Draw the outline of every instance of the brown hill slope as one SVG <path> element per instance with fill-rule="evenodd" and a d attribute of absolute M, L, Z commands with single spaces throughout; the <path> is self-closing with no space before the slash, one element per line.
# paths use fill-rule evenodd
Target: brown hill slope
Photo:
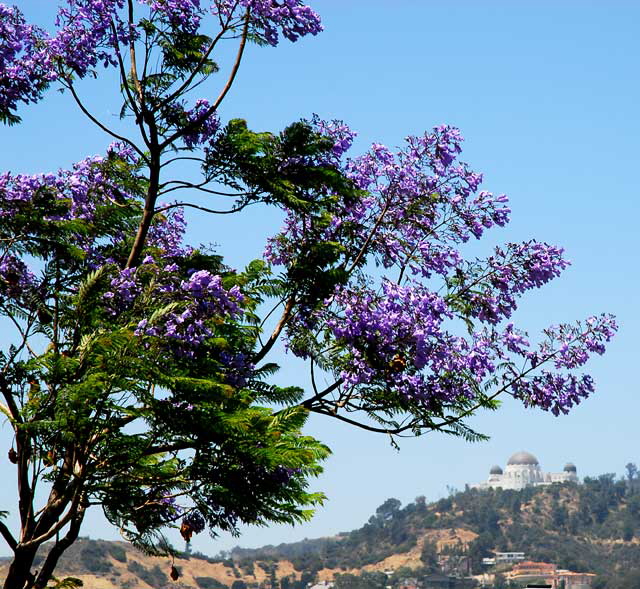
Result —
<path fill-rule="evenodd" d="M 62 559 L 57 575 L 61 577 L 73 575 L 83 579 L 86 587 L 98 589 L 148 589 L 152 588 L 219 589 L 270 588 L 275 580 L 279 589 L 301 589 L 312 580 L 330 580 L 338 573 L 355 573 L 442 566 L 443 561 L 466 563 L 476 573 L 483 572 L 482 559 L 495 551 L 524 551 L 530 559 L 550 562 L 569 570 L 599 573 L 599 589 L 640 588 L 640 486 L 614 480 L 613 475 L 604 475 L 580 485 L 568 484 L 526 489 L 520 492 L 496 490 L 481 492 L 471 489 L 428 505 L 422 497 L 404 507 L 395 499 L 387 500 L 361 529 L 335 536 L 252 550 L 238 548 L 218 558 L 196 555 L 174 561 L 182 575 L 175 584 L 168 577 L 172 563 L 170 559 L 146 556 L 124 543 L 82 540 L 75 544 Z"/>

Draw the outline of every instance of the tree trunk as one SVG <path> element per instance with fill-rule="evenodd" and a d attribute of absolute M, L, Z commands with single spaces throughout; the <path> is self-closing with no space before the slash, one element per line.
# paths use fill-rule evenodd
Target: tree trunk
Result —
<path fill-rule="evenodd" d="M 15 549 L 13 562 L 11 564 L 4 585 L 4 589 L 31 589 L 35 580 L 35 575 L 30 571 L 37 552 L 37 548 L 31 547 L 27 549 L 21 548 L 19 544 Z"/>

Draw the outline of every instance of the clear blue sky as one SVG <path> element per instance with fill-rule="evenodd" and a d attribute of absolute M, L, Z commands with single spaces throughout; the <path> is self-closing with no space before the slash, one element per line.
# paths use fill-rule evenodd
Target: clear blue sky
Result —
<path fill-rule="evenodd" d="M 507 229 L 491 233 L 490 242 L 535 238 L 564 246 L 574 264 L 559 280 L 527 296 L 516 319 L 533 334 L 546 325 L 606 311 L 617 315 L 622 328 L 606 355 L 589 364 L 599 392 L 567 416 L 558 417 L 530 410 L 509 399 L 497 413 L 478 416 L 473 423 L 493 439 L 476 445 L 436 435 L 405 441 L 398 454 L 386 439 L 314 418 L 308 429 L 329 444 L 335 452 L 314 487 L 325 491 L 330 499 L 308 526 L 247 529 L 240 539 L 195 537 L 194 548 L 211 554 L 234 545 L 253 546 L 332 534 L 361 526 L 385 499 L 395 496 L 405 503 L 424 493 L 430 501 L 447 493 L 447 486 L 458 487 L 485 479 L 492 464 L 504 465 L 513 452 L 525 449 L 538 456 L 543 470 L 560 471 L 567 460 L 576 463 L 580 476 L 622 471 L 627 461 L 640 462 L 640 399 L 637 381 L 640 287 L 638 252 L 640 124 L 639 115 L 640 3 L 629 1 L 477 1 L 437 2 L 429 0 L 323 0 L 311 4 L 322 14 L 326 30 L 322 35 L 272 49 L 252 47 L 222 113 L 224 117 L 242 116 L 255 128 L 277 130 L 293 120 L 316 113 L 326 118 L 342 118 L 361 133 L 355 150 L 363 150 L 372 140 L 398 146 L 404 137 L 446 122 L 460 127 L 467 140 L 462 158 L 485 175 L 485 188 L 510 195 L 514 219 Z M 66 95 L 51 94 L 41 105 L 23 110 L 24 125 L 2 131 L 0 168 L 20 172 L 49 171 L 103 150 L 108 141 L 81 119 Z M 239 266 L 260 253 L 265 237 L 278 229 L 278 215 L 267 213 L 234 219 L 193 217 L 193 241 L 216 241 L 231 264 Z M 105 99 L 113 89 L 108 83 L 85 84 L 84 96 L 103 117 L 116 121 L 117 101 Z M 46 23 L 50 0 L 17 0 L 22 9 Z M 93 537 L 118 537 L 94 515 L 83 531 Z M 284 357 L 283 381 L 299 380 L 299 366 Z M 12 508 L 12 484 L 0 485 L 0 509 Z M 0 475 L 5 482 L 13 474 L 3 451 L 0 455 Z M 6 424 L 0 431 L 3 440 L 10 436 Z M 218 93 L 212 84 L 208 98 Z"/>

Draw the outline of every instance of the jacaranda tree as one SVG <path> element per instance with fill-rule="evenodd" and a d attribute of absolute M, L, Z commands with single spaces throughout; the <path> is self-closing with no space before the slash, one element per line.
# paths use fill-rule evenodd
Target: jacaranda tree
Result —
<path fill-rule="evenodd" d="M 410 138 L 396 151 L 375 143 L 365 155 L 348 156 L 354 133 L 340 121 L 299 120 L 278 133 L 255 131 L 243 120 L 220 121 L 218 111 L 234 81 L 247 42 L 269 45 L 322 31 L 318 15 L 298 0 L 69 0 L 60 7 L 55 27 L 49 32 L 27 23 L 17 8 L 0 5 L 0 116 L 7 125 L 19 123 L 18 108 L 38 100 L 48 88 L 59 87 L 109 139 L 105 152 L 56 173 L 0 176 L 0 307 L 4 334 L 0 356 L 1 410 L 12 436 L 4 454 L 15 466 L 18 505 L 2 506 L 17 514 L 18 528 L 0 520 L 0 532 L 14 554 L 5 589 L 46 588 L 61 554 L 76 540 L 88 507 L 97 505 L 126 538 L 149 550 L 167 550 L 161 532 L 174 525 L 186 540 L 205 529 L 235 531 L 240 523 L 295 522 L 306 519 L 323 496 L 306 490 L 329 449 L 301 432 L 310 411 L 392 437 L 435 430 L 475 440 L 482 437 L 464 423 L 476 410 L 496 408 L 499 394 L 508 394 L 528 405 L 563 414 L 594 390 L 590 376 L 576 373 L 594 351 L 600 355 L 617 327 L 609 315 L 547 328 L 537 345 L 509 321 L 522 294 L 556 278 L 568 264 L 561 249 L 538 241 L 501 245 L 487 259 L 464 259 L 461 245 L 508 221 L 507 198 L 479 190 L 482 177 L 459 160 L 461 135 L 446 125 Z M 279 207 L 286 222 L 242 272 L 229 269 L 220 252 L 190 246 L 182 210 L 187 206 L 211 215 L 237 212 L 251 205 Z M 109 67 L 121 78 L 113 91 L 121 100 L 125 131 L 115 131 L 93 114 L 97 105 L 81 101 L 77 81 L 97 75 Z M 310 388 L 275 386 L 272 351 L 279 340 L 310 368 Z M 223 67 L 216 62 L 223 46 L 235 47 L 236 58 Z M 43 559 L 34 571 L 35 552 L 48 541 Z"/>

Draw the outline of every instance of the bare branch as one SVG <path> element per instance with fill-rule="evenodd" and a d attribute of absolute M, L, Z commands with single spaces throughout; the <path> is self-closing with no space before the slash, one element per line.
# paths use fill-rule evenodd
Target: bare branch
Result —
<path fill-rule="evenodd" d="M 312 397 L 302 402 L 302 406 L 306 408 L 311 410 L 313 406 L 313 403 L 325 397 L 338 388 L 343 384 L 344 380 L 341 378 L 335 382 L 331 385 L 322 391 L 318 392 Z M 315 381 L 314 383 L 314 390 L 315 388 Z"/>
<path fill-rule="evenodd" d="M 221 30 L 212 41 L 189 76 L 186 79 L 179 88 L 178 88 L 162 102 L 159 108 L 161 109 L 165 107 L 187 90 L 195 78 L 200 72 L 202 67 L 211 54 L 217 44 L 222 38 L 228 27 L 229 20 L 227 20 L 226 24 L 221 26 Z"/>
<path fill-rule="evenodd" d="M 3 537 L 11 549 L 15 550 L 17 543 L 16 539 L 13 536 L 8 528 L 4 523 L 0 521 L 0 533 Z"/>
<path fill-rule="evenodd" d="M 195 161 L 204 164 L 205 160 L 201 158 L 193 156 L 176 156 L 178 157 L 171 158 L 167 160 L 161 164 L 161 168 L 171 164 L 177 161 Z"/>
<path fill-rule="evenodd" d="M 135 41 L 133 37 L 130 40 L 129 44 L 131 67 L 131 76 L 139 97 L 141 107 L 144 111 L 144 96 L 142 87 L 138 77 L 136 56 Z M 134 24 L 134 13 L 133 0 L 128 0 L 128 21 L 131 28 Z"/>
<path fill-rule="evenodd" d="M 44 589 L 47 585 L 60 557 L 65 550 L 77 539 L 86 509 L 83 502 L 78 509 L 72 521 L 69 529 L 65 537 L 56 542 L 50 551 L 34 584 L 34 589 Z"/>
<path fill-rule="evenodd" d="M 221 196 L 236 197 L 236 198 L 256 195 L 252 192 L 236 193 L 230 193 L 218 191 L 204 187 L 211 182 L 207 180 L 197 184 L 191 182 L 179 180 L 172 180 L 161 185 L 159 194 L 164 195 L 177 190 L 184 189 L 195 189 L 205 193 Z M 164 187 L 172 185 L 176 185 L 164 191 Z"/>
<path fill-rule="evenodd" d="M 131 146 L 141 157 L 147 164 L 148 162 L 146 155 L 134 142 L 129 139 L 114 132 L 97 119 L 93 114 L 91 114 L 81 101 L 78 96 L 70 80 L 67 80 L 65 86 L 70 90 L 75 101 L 83 113 L 97 126 L 103 131 L 114 138 Z"/>
<path fill-rule="evenodd" d="M 61 530 L 76 516 L 80 501 L 80 493 L 77 493 L 72 503 L 65 514 L 48 530 L 40 535 L 28 541 L 20 543 L 25 547 L 37 546 L 52 538 Z"/>
<path fill-rule="evenodd" d="M 216 214 L 228 214 L 235 213 L 241 211 L 252 203 L 246 203 L 244 204 L 229 210 L 216 210 L 201 206 L 190 203 L 176 203 L 159 208 L 155 210 L 155 213 L 159 213 L 168 210 L 179 207 L 187 207 L 197 209 L 206 212 Z"/>
<path fill-rule="evenodd" d="M 408 424 L 394 428 L 381 428 L 369 425 L 346 417 L 328 410 L 317 407 L 312 407 L 308 410 L 312 412 L 332 417 L 364 430 L 376 433 L 383 433 L 391 435 L 396 435 L 413 428 L 417 425 L 414 419 Z"/>
<path fill-rule="evenodd" d="M 162 142 L 159 147 L 161 151 L 176 140 L 192 130 L 205 121 L 216 111 L 228 92 L 232 86 L 241 62 L 246 44 L 250 18 L 249 9 L 247 9 L 242 35 L 235 61 L 226 84 L 220 93 L 213 105 L 199 117 L 173 134 Z"/>
<path fill-rule="evenodd" d="M 347 274 L 351 274 L 351 273 L 357 266 L 362 258 L 365 254 L 368 247 L 376 232 L 381 224 L 383 220 L 384 216 L 388 210 L 390 204 L 388 200 L 383 209 L 380 213 L 373 227 L 352 263 L 347 271 Z"/>
<path fill-rule="evenodd" d="M 255 364 L 261 361 L 272 348 L 291 316 L 295 303 L 295 299 L 293 295 L 287 300 L 282 316 L 274 329 L 271 335 L 260 351 L 256 355 L 253 360 Z"/>

